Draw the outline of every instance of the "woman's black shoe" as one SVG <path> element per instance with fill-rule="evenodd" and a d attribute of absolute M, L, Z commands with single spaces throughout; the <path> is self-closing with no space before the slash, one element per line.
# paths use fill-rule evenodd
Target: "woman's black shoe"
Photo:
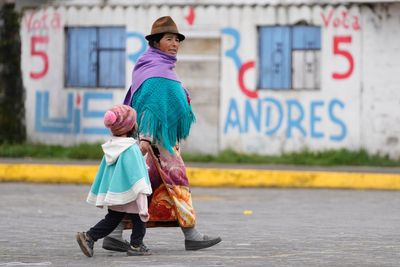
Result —
<path fill-rule="evenodd" d="M 203 240 L 196 241 L 192 240 L 185 240 L 185 249 L 188 250 L 197 250 L 207 248 L 215 245 L 222 241 L 223 240 L 219 237 L 214 238 L 204 235 L 204 236 Z"/>
<path fill-rule="evenodd" d="M 130 245 L 129 242 L 125 241 L 122 241 L 108 236 L 103 239 L 103 241 L 102 248 L 108 250 L 120 252 L 126 252 L 130 249 Z"/>

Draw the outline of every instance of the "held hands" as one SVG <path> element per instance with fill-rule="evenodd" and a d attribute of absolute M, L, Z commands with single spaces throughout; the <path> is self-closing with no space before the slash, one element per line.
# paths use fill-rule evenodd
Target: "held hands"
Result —
<path fill-rule="evenodd" d="M 147 153 L 151 148 L 151 142 L 149 140 L 143 139 L 141 140 L 140 141 L 139 146 L 143 156 L 147 154 Z"/>

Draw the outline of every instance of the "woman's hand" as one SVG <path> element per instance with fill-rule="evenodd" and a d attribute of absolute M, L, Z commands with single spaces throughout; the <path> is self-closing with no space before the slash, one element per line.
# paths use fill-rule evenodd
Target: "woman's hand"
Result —
<path fill-rule="evenodd" d="M 143 156 L 147 154 L 147 153 L 151 148 L 151 142 L 148 140 L 143 139 L 141 140 L 140 141 L 139 146 Z"/>

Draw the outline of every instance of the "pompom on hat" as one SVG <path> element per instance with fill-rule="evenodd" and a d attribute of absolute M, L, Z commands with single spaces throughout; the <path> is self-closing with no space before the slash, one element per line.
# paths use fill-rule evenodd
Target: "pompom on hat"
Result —
<path fill-rule="evenodd" d="M 137 115 L 136 111 L 131 107 L 127 105 L 116 105 L 107 111 L 104 116 L 104 125 L 109 128 L 114 136 L 119 136 L 123 135 L 127 133 L 133 129 L 136 123 L 136 119 Z"/>

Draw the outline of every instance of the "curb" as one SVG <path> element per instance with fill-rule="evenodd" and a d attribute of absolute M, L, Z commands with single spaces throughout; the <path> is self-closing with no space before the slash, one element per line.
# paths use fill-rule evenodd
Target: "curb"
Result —
<path fill-rule="evenodd" d="M 398 190 L 400 190 L 400 174 L 396 173 L 376 173 L 321 171 L 310 171 L 262 170 L 211 168 L 195 168 L 187 167 L 187 173 L 192 187 L 265 187 L 288 188 L 322 188 L 355 189 Z M 0 163 L 0 182 L 17 182 L 50 183 L 85 184 L 90 184 L 95 176 L 98 165 L 78 165 L 48 164 L 28 164 Z"/>

